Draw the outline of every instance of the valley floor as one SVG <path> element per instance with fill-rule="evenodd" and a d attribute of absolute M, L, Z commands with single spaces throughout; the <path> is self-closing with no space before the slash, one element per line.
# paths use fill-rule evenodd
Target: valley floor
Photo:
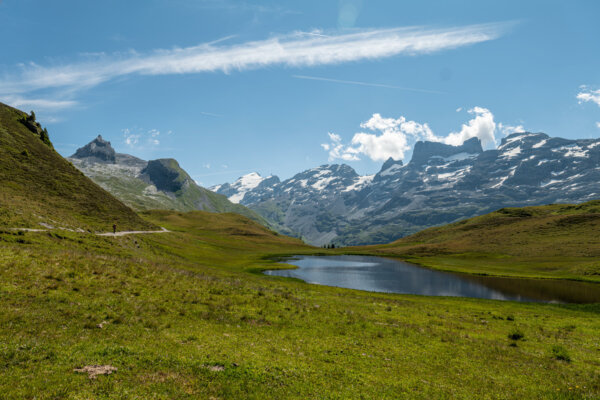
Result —
<path fill-rule="evenodd" d="M 470 299 L 380 294 L 312 285 L 297 281 L 263 276 L 259 271 L 279 267 L 271 260 L 278 255 L 311 254 L 319 251 L 287 237 L 274 235 L 244 218 L 230 214 L 147 212 L 144 218 L 171 231 L 165 234 L 106 237 L 74 232 L 26 232 L 0 231 L 0 394 L 6 399 L 84 399 L 309 398 L 520 399 L 531 398 L 572 399 L 600 397 L 600 305 L 570 305 L 519 303 Z M 73 370 L 92 365 L 110 365 L 117 371 L 91 379 Z"/>

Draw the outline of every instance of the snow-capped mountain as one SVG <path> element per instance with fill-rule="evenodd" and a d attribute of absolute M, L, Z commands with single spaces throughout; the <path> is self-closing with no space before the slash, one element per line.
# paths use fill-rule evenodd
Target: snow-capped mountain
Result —
<path fill-rule="evenodd" d="M 452 146 L 434 142 L 417 142 L 411 161 L 406 165 L 392 159 L 387 160 L 376 175 L 360 176 L 348 165 L 325 165 L 302 172 L 281 183 L 277 177 L 266 178 L 249 190 L 245 188 L 239 202 L 256 211 L 277 226 L 297 232 L 309 243 L 319 245 L 333 241 L 339 244 L 358 244 L 387 242 L 421 229 L 489 212 L 503 207 L 532 205 L 564 202 L 577 203 L 600 197 L 600 140 L 594 139 L 571 140 L 549 137 L 546 133 L 514 133 L 504 138 L 497 149 L 484 151 L 478 138 L 469 139 L 462 146 Z M 223 185 L 215 190 L 218 194 L 234 185 Z M 242 192 L 231 191 L 227 194 L 230 198 Z"/>
<path fill-rule="evenodd" d="M 234 203 L 240 203 L 244 198 L 246 193 L 256 189 L 268 188 L 275 184 L 280 182 L 278 177 L 274 176 L 270 176 L 265 178 L 261 177 L 257 172 L 253 172 L 241 177 L 232 184 L 225 183 L 225 184 L 214 186 L 209 189 L 220 194 L 227 196 L 229 200 Z"/>

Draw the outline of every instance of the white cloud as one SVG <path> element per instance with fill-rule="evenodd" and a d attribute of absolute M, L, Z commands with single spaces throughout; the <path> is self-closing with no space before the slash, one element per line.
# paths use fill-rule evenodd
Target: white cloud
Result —
<path fill-rule="evenodd" d="M 307 35 L 302 32 L 284 36 L 276 36 L 269 39 L 230 45 L 217 46 L 215 42 L 192 47 L 157 50 L 147 54 L 131 51 L 126 54 L 87 56 L 85 61 L 65 65 L 43 66 L 32 63 L 22 66 L 18 73 L 0 78 L 0 92 L 15 94 L 50 88 L 77 90 L 91 87 L 116 78 L 135 74 L 144 75 L 184 74 L 217 71 L 228 73 L 235 70 L 255 69 L 276 65 L 295 67 L 305 67 L 343 63 L 369 59 L 374 60 L 403 54 L 408 55 L 427 54 L 497 39 L 511 24 L 507 23 L 493 23 L 441 29 L 410 27 L 387 29 L 376 29 L 328 36 L 322 35 Z"/>
<path fill-rule="evenodd" d="M 329 162 L 339 159 L 348 161 L 359 160 L 359 155 L 364 155 L 375 161 L 382 161 L 391 157 L 396 160 L 402 160 L 418 140 L 439 142 L 451 145 L 461 145 L 464 141 L 477 136 L 481 141 L 483 147 L 491 148 L 496 146 L 496 133 L 498 132 L 504 135 L 525 130 L 522 125 L 515 126 L 495 123 L 493 114 L 488 109 L 481 107 L 474 107 L 468 111 L 474 117 L 463 125 L 459 132 L 453 132 L 444 137 L 438 136 L 432 131 L 428 124 L 408 120 L 403 116 L 397 119 L 383 117 L 379 114 L 373 114 L 369 120 L 360 124 L 361 128 L 370 130 L 375 133 L 360 132 L 355 134 L 349 144 L 343 144 L 340 135 L 329 133 L 330 143 L 321 144 L 322 148 L 329 153 Z"/>
<path fill-rule="evenodd" d="M 507 136 L 514 133 L 521 132 L 525 132 L 526 130 L 523 125 L 509 125 L 501 123 L 497 123 L 497 128 L 499 132 L 502 136 Z"/>
<path fill-rule="evenodd" d="M 152 147 L 160 145 L 160 141 L 158 138 L 161 132 L 155 129 L 151 129 L 146 131 L 138 131 L 134 133 L 129 129 L 123 129 L 124 143 L 130 147 L 144 147 L 148 146 Z"/>
<path fill-rule="evenodd" d="M 600 122 L 596 122 L 596 126 L 600 129 Z"/>
<path fill-rule="evenodd" d="M 483 147 L 495 147 L 496 145 L 495 137 L 494 133 L 496 129 L 496 125 L 494 121 L 494 116 L 488 109 L 480 107 L 475 107 L 467 111 L 476 117 L 463 124 L 460 132 L 452 132 L 442 140 L 444 143 L 456 146 L 473 137 L 478 137 L 481 141 Z"/>
<path fill-rule="evenodd" d="M 79 104 L 75 101 L 69 100 L 57 100 L 37 98 L 27 98 L 19 96 L 9 96 L 11 95 L 2 97 L 2 101 L 11 106 L 16 108 L 28 110 L 29 108 L 39 112 L 48 111 L 55 111 L 73 107 Z"/>
<path fill-rule="evenodd" d="M 403 117 L 397 119 L 389 118 L 384 118 L 379 114 L 374 114 L 369 120 L 361 124 L 361 128 L 380 132 L 380 134 L 360 132 L 354 135 L 350 145 L 343 145 L 340 135 L 329 133 L 330 143 L 321 145 L 329 154 L 329 160 L 341 159 L 348 161 L 359 160 L 359 154 L 363 154 L 375 161 L 385 160 L 391 157 L 397 160 L 403 159 L 405 154 L 413 145 L 408 143 L 418 140 L 426 140 L 441 141 L 433 133 L 427 124 L 421 124 L 414 121 L 410 121 Z"/>
<path fill-rule="evenodd" d="M 331 143 L 327 144 L 321 144 L 323 149 L 329 152 L 329 160 L 332 161 L 336 159 L 341 159 L 347 161 L 354 161 L 359 160 L 358 156 L 356 155 L 357 151 L 350 147 L 342 144 L 342 138 L 337 134 L 329 132 L 328 135 Z"/>
<path fill-rule="evenodd" d="M 600 89 L 596 90 L 589 89 L 587 86 L 583 85 L 580 87 L 581 91 L 577 94 L 576 98 L 579 100 L 579 103 L 588 102 L 592 102 L 600 106 Z"/>

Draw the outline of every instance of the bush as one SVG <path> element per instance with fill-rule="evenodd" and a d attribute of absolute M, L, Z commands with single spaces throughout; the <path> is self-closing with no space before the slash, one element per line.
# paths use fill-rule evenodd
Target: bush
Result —
<path fill-rule="evenodd" d="M 516 328 L 512 330 L 511 331 L 508 335 L 508 338 L 515 341 L 525 338 L 523 332 Z"/>
<path fill-rule="evenodd" d="M 553 357 L 557 360 L 563 361 L 570 362 L 571 360 L 570 356 L 567 351 L 564 347 L 559 345 L 555 345 L 554 347 L 553 345 L 551 352 Z"/>

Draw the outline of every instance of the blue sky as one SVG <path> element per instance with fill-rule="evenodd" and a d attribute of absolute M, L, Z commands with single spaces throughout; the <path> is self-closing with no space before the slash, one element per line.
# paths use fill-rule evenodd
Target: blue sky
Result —
<path fill-rule="evenodd" d="M 489 149 L 509 131 L 524 129 L 569 138 L 596 138 L 600 136 L 600 3 L 596 1 L 400 1 L 356 0 L 250 1 L 210 0 L 80 1 L 4 0 L 0 2 L 0 33 L 3 37 L 0 64 L 0 101 L 28 111 L 33 109 L 49 131 L 57 150 L 66 157 L 100 133 L 118 150 L 147 159 L 173 157 L 204 187 L 228 181 L 253 171 L 287 178 L 302 170 L 331 162 L 346 162 L 362 174 L 375 173 L 386 157 L 409 160 L 414 141 L 428 139 L 454 144 L 478 135 Z"/>

